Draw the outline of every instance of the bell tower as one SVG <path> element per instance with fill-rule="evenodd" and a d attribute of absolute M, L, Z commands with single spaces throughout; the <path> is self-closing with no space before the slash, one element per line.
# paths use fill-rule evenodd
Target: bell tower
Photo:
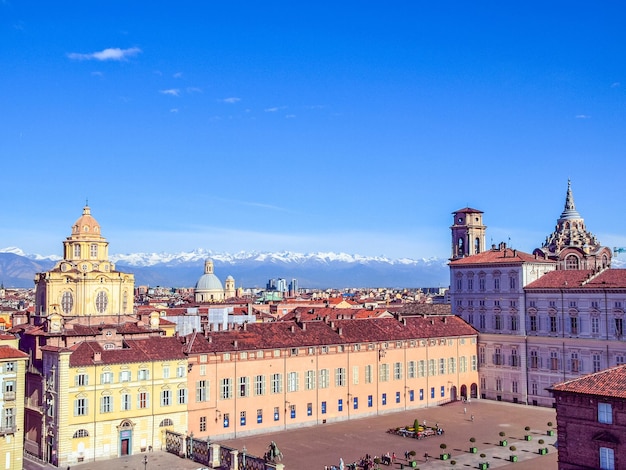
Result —
<path fill-rule="evenodd" d="M 483 212 L 472 208 L 467 207 L 453 212 L 454 219 L 451 227 L 452 241 L 452 255 L 450 260 L 455 260 L 480 253 L 486 249 L 486 227 L 482 221 Z"/>

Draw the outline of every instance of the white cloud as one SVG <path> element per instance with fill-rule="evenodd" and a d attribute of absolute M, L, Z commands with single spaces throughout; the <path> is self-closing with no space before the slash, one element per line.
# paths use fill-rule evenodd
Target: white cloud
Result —
<path fill-rule="evenodd" d="M 296 115 L 294 114 L 289 114 L 285 116 L 288 119 L 292 119 L 296 117 Z"/>
<path fill-rule="evenodd" d="M 575 116 L 577 120 L 578 119 L 589 119 L 591 116 L 583 114 L 580 114 Z"/>
<path fill-rule="evenodd" d="M 224 103 L 226 103 L 233 104 L 238 102 L 242 100 L 241 99 L 237 97 L 229 97 L 227 98 L 219 100 Z"/>
<path fill-rule="evenodd" d="M 189 87 L 185 90 L 189 93 L 202 93 L 202 89 L 198 87 Z"/>
<path fill-rule="evenodd" d="M 158 91 L 162 94 L 174 96 L 179 96 L 180 94 L 180 90 L 178 89 L 166 89 L 164 90 L 163 90 Z"/>
<path fill-rule="evenodd" d="M 286 109 L 286 106 L 281 106 L 279 107 L 275 107 L 267 108 L 263 111 L 268 112 L 276 112 L 283 109 Z"/>
<path fill-rule="evenodd" d="M 170 112 L 173 113 L 178 113 L 179 111 L 179 109 L 177 108 L 174 108 L 170 109 Z"/>
<path fill-rule="evenodd" d="M 88 53 L 68 53 L 67 57 L 73 60 L 89 60 L 108 61 L 106 60 L 120 61 L 127 60 L 128 57 L 132 57 L 142 52 L 140 48 L 135 47 L 126 49 L 114 48 L 108 48 L 98 52 Z"/>
<path fill-rule="evenodd" d="M 621 86 L 621 83 L 619 82 L 615 82 L 611 84 L 611 88 L 617 88 Z"/>
<path fill-rule="evenodd" d="M 176 78 L 182 78 L 183 75 L 182 72 L 178 72 L 174 74 L 173 77 Z"/>

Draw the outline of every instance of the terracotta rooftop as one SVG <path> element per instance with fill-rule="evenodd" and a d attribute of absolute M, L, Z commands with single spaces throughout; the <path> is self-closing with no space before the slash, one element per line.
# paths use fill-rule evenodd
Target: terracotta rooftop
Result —
<path fill-rule="evenodd" d="M 186 359 L 180 339 L 176 337 L 150 337 L 150 338 L 125 341 L 125 347 L 122 349 L 103 349 L 100 343 L 93 341 L 85 341 L 74 345 L 69 349 L 73 351 L 70 357 L 70 367 L 80 367 L 96 365 L 147 362 L 162 360 L 182 360 Z M 100 353 L 100 361 L 95 361 L 95 353 Z"/>
<path fill-rule="evenodd" d="M 27 354 L 17 349 L 7 345 L 0 345 L 0 360 L 5 359 L 15 359 L 29 357 Z"/>
<path fill-rule="evenodd" d="M 564 289 L 568 288 L 573 289 L 597 289 L 626 288 L 626 269 L 607 269 L 598 273 L 592 270 L 558 270 L 547 273 L 535 281 L 527 285 L 524 289 Z"/>
<path fill-rule="evenodd" d="M 450 262 L 450 266 L 467 265 L 475 265 L 488 263 L 491 264 L 519 264 L 527 262 L 538 263 L 555 264 L 554 261 L 539 258 L 534 255 L 523 252 L 519 250 L 508 248 L 502 248 L 496 247 L 478 254 L 458 259 Z"/>
<path fill-rule="evenodd" d="M 622 365 L 557 384 L 554 385 L 547 390 L 558 392 L 562 392 L 620 398 L 626 399 L 626 365 Z"/>

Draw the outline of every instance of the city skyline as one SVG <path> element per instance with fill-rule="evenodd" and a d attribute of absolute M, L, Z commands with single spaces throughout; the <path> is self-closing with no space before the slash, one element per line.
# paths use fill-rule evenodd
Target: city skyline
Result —
<path fill-rule="evenodd" d="M 149 10 L 117 1 L 74 5 L 0 1 L 1 74 L 3 121 L 0 131 L 5 201 L 1 210 L 0 249 L 15 246 L 30 254 L 57 255 L 86 202 L 110 243 L 110 254 L 207 250 L 214 252 L 328 252 L 415 259 L 450 256 L 451 212 L 467 206 L 483 211 L 488 244 L 504 241 L 527 253 L 540 246 L 562 211 L 570 178 L 577 210 L 603 246 L 626 247 L 626 222 L 620 217 L 626 137 L 626 65 L 620 58 L 626 35 L 621 23 L 626 7 L 617 2 L 594 6 L 582 2 L 528 3 L 521 5 L 418 4 L 324 3 L 294 6 L 289 2 L 208 4 L 159 2 Z"/>

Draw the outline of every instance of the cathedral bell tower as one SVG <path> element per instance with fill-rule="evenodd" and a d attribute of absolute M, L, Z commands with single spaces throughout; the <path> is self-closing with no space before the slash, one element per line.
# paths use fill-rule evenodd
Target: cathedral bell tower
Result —
<path fill-rule="evenodd" d="M 452 252 L 451 261 L 480 253 L 485 250 L 486 238 L 486 227 L 483 223 L 482 218 L 483 212 L 472 208 L 467 207 L 453 212 L 454 219 L 451 227 L 452 241 Z"/>

